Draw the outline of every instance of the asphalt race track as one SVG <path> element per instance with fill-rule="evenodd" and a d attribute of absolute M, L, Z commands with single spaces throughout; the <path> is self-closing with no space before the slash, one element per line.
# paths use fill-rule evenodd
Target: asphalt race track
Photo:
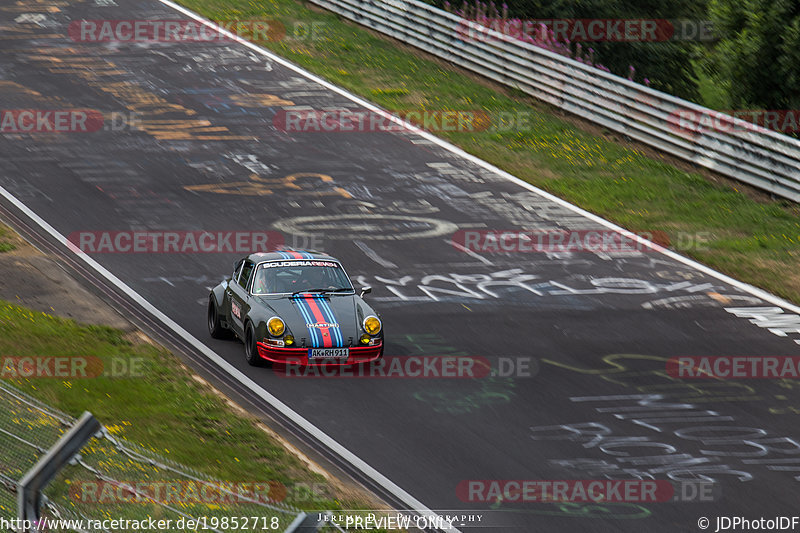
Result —
<path fill-rule="evenodd" d="M 91 257 L 214 351 L 429 508 L 438 511 L 466 510 L 483 516 L 481 523 L 455 523 L 461 530 L 500 531 L 697 531 L 699 517 L 731 516 L 751 518 L 795 515 L 800 474 L 800 399 L 797 380 L 685 380 L 667 374 L 666 359 L 678 356 L 800 356 L 800 317 L 751 292 L 652 249 L 606 253 L 467 253 L 450 243 L 461 230 L 609 231 L 602 224 L 457 154 L 415 132 L 292 132 L 276 126 L 287 109 L 361 109 L 357 103 L 236 42 L 84 42 L 70 34 L 70 22 L 81 20 L 187 19 L 156 1 L 38 2 L 1 0 L 0 11 L 0 110 L 96 110 L 105 118 L 96 131 L 0 133 L 0 185 L 65 236 L 82 232 L 146 231 L 275 232 L 289 245 L 319 247 L 342 260 L 355 284 L 374 287 L 367 299 L 382 313 L 387 335 L 386 356 L 469 356 L 490 362 L 495 374 L 457 378 L 288 378 L 270 369 L 248 367 L 240 342 L 211 340 L 205 322 L 207 290 L 228 274 L 240 253 L 90 253 Z M 639 479 L 669 480 L 678 491 L 698 488 L 681 482 L 715 482 L 703 501 L 549 503 L 492 498 L 490 502 L 466 502 L 456 488 L 471 480 Z"/>

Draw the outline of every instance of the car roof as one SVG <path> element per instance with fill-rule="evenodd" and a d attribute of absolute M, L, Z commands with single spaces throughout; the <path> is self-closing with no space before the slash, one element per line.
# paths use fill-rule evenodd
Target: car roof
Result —
<path fill-rule="evenodd" d="M 314 251 L 287 249 L 283 249 L 270 252 L 263 252 L 253 253 L 248 256 L 249 259 L 257 263 L 260 262 L 276 260 L 291 260 L 296 259 L 300 260 L 304 259 L 309 260 L 326 260 L 339 262 L 337 259 L 325 253 Z"/>

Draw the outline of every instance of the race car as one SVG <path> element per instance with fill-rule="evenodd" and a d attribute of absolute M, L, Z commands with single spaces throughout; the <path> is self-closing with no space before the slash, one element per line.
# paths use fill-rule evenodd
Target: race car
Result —
<path fill-rule="evenodd" d="M 371 291 L 371 287 L 362 287 L 358 295 L 340 262 L 329 255 L 316 252 L 285 250 L 250 254 L 237 262 L 231 276 L 212 289 L 208 301 L 207 322 L 210 335 L 214 338 L 238 337 L 244 344 L 246 361 L 253 366 L 276 363 L 310 365 L 348 365 L 372 362 L 382 357 L 384 348 L 384 333 L 380 316 L 363 300 L 363 296 Z"/>

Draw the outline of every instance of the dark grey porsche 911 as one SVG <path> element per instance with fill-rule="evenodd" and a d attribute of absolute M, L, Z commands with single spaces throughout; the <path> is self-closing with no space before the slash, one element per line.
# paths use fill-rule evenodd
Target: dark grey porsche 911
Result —
<path fill-rule="evenodd" d="M 254 253 L 238 261 L 231 276 L 212 289 L 208 303 L 208 329 L 213 338 L 224 338 L 232 333 L 244 342 L 246 359 L 252 365 L 267 363 L 346 365 L 373 361 L 382 357 L 384 348 L 382 323 L 378 314 L 361 298 L 372 289 L 365 287 L 357 294 L 349 278 L 338 260 L 326 254 L 287 250 L 267 253 Z"/>

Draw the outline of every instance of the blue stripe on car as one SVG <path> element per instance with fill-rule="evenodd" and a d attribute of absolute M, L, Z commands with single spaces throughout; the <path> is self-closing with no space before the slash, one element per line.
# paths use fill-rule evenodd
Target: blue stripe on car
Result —
<path fill-rule="evenodd" d="M 329 323 L 338 325 L 338 321 L 336 319 L 332 309 L 328 301 L 323 297 L 319 298 L 320 307 L 323 311 L 323 315 L 328 315 L 324 317 Z M 340 347 L 344 346 L 342 334 L 339 327 L 334 327 L 329 329 L 334 330 L 337 341 L 336 346 Z"/>
<path fill-rule="evenodd" d="M 319 347 L 322 345 L 321 340 L 321 334 L 316 328 L 308 327 L 308 324 L 312 324 L 316 323 L 305 299 L 305 297 L 297 296 L 294 299 L 306 323 L 307 330 L 308 330 L 310 339 L 312 343 L 312 347 Z"/>

